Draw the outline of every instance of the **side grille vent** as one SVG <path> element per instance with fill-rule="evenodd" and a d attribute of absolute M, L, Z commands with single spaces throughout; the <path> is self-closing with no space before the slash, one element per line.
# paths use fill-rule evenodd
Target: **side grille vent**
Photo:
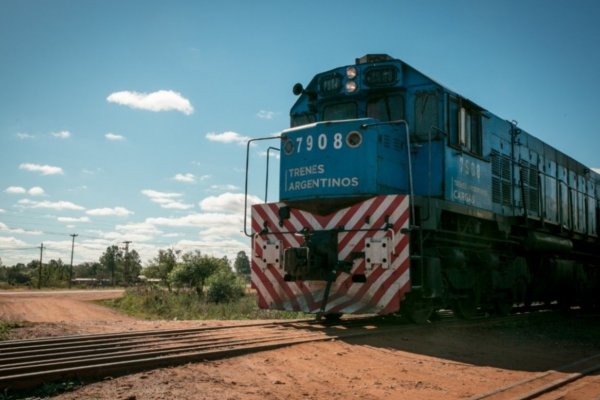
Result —
<path fill-rule="evenodd" d="M 492 164 L 492 201 L 495 203 L 510 206 L 512 203 L 511 176 L 510 157 L 503 155 L 496 151 L 493 151 L 491 156 Z"/>
<path fill-rule="evenodd" d="M 525 161 L 521 160 L 519 164 L 520 168 L 521 189 L 521 197 L 522 203 L 527 209 L 527 210 L 535 213 L 539 213 L 539 180 L 538 182 L 539 172 L 538 167 Z"/>

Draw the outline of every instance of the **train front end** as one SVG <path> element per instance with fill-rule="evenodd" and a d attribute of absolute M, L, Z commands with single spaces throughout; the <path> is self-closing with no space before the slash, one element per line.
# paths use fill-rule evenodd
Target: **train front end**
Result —
<path fill-rule="evenodd" d="M 410 249 L 409 244 L 410 207 L 407 140 L 406 129 L 402 123 L 383 123 L 372 118 L 355 119 L 312 123 L 284 131 L 281 136 L 280 202 L 252 206 L 252 285 L 257 289 L 260 308 L 296 311 L 329 315 L 352 313 L 390 314 L 399 310 L 401 300 L 409 288 Z"/>

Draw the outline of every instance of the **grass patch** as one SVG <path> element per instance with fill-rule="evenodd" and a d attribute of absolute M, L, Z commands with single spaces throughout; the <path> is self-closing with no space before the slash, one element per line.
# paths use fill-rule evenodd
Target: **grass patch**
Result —
<path fill-rule="evenodd" d="M 9 339 L 9 335 L 11 330 L 15 328 L 21 327 L 22 325 L 21 323 L 12 321 L 6 321 L 0 320 L 0 341 L 7 340 Z"/>
<path fill-rule="evenodd" d="M 152 320 L 159 319 L 200 320 L 237 320 L 260 319 L 293 319 L 310 317 L 306 313 L 271 310 L 263 310 L 258 308 L 256 294 L 246 294 L 239 299 L 228 303 L 211 303 L 204 298 L 200 298 L 194 291 L 169 292 L 160 288 L 150 287 L 141 287 L 127 290 L 121 298 L 100 301 L 100 303 L 135 317 Z"/>

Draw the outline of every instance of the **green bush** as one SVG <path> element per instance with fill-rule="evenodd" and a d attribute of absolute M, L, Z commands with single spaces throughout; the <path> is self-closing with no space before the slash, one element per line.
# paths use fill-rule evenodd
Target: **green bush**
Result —
<path fill-rule="evenodd" d="M 6 321 L 0 320 L 0 340 L 6 340 L 9 338 L 10 332 L 12 329 L 17 328 L 22 326 L 22 324 L 18 322 L 10 321 Z"/>
<path fill-rule="evenodd" d="M 194 290 L 182 290 L 178 292 L 169 292 L 165 289 L 157 287 L 139 287 L 127 289 L 123 297 L 115 299 L 97 301 L 100 303 L 114 308 L 125 313 L 139 318 L 154 319 L 203 320 L 209 320 L 213 319 L 222 320 L 257 319 L 292 319 L 309 317 L 308 315 L 298 312 L 292 312 L 273 310 L 263 310 L 258 308 L 256 294 L 245 294 L 229 302 L 214 303 L 208 300 L 208 296 L 200 298 Z M 215 287 L 219 287 L 218 283 Z"/>
<path fill-rule="evenodd" d="M 208 301 L 216 304 L 223 303 L 229 303 L 240 299 L 244 294 L 244 287 L 245 285 L 242 279 L 241 279 L 231 271 L 227 269 L 221 269 L 209 277 L 207 283 L 209 287 L 207 295 Z"/>

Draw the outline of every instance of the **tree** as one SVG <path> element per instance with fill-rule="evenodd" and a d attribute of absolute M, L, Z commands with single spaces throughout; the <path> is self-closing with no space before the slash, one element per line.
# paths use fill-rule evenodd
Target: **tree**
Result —
<path fill-rule="evenodd" d="M 221 268 L 209 277 L 207 283 L 209 287 L 207 295 L 208 301 L 215 303 L 226 303 L 237 300 L 244 295 L 244 283 L 240 277 L 233 273 L 230 268 Z"/>
<path fill-rule="evenodd" d="M 73 276 L 76 278 L 95 278 L 100 279 L 105 278 L 102 268 L 102 264 L 98 262 L 85 262 L 78 265 L 74 266 L 74 271 Z"/>
<path fill-rule="evenodd" d="M 128 285 L 134 283 L 137 279 L 140 274 L 142 268 L 141 263 L 140 257 L 136 250 L 132 250 L 124 254 L 123 263 L 123 276 L 124 282 Z"/>
<path fill-rule="evenodd" d="M 52 258 L 44 268 L 42 274 L 42 282 L 43 286 L 56 287 L 64 286 L 68 283 L 69 277 L 69 272 L 68 268 L 61 259 L 55 260 Z"/>
<path fill-rule="evenodd" d="M 186 287 L 194 288 L 199 296 L 203 296 L 203 290 L 206 280 L 217 271 L 221 269 L 225 269 L 230 270 L 229 266 L 226 260 L 200 254 L 200 251 L 196 251 L 183 254 L 181 263 L 176 266 L 169 275 L 169 281 L 176 287 Z"/>
<path fill-rule="evenodd" d="M 241 276 L 248 281 L 250 280 L 250 276 L 251 272 L 250 262 L 248 257 L 244 251 L 238 251 L 234 264 L 234 267 L 237 274 Z"/>
<path fill-rule="evenodd" d="M 15 266 L 11 267 L 4 267 L 6 270 L 6 281 L 11 285 L 31 285 L 32 281 L 31 276 L 31 271 L 28 271 L 25 265 L 20 263 Z"/>
<path fill-rule="evenodd" d="M 100 264 L 108 271 L 110 272 L 111 279 L 111 283 L 114 287 L 116 281 L 115 277 L 118 272 L 119 266 L 122 260 L 122 253 L 116 245 L 108 246 L 106 250 L 102 255 L 99 260 Z"/>
<path fill-rule="evenodd" d="M 160 249 L 157 257 L 151 260 L 148 266 L 144 269 L 144 273 L 147 277 L 151 277 L 161 279 L 164 284 L 171 290 L 169 275 L 177 264 L 177 259 L 181 251 L 176 251 L 172 249 L 164 250 Z"/>

